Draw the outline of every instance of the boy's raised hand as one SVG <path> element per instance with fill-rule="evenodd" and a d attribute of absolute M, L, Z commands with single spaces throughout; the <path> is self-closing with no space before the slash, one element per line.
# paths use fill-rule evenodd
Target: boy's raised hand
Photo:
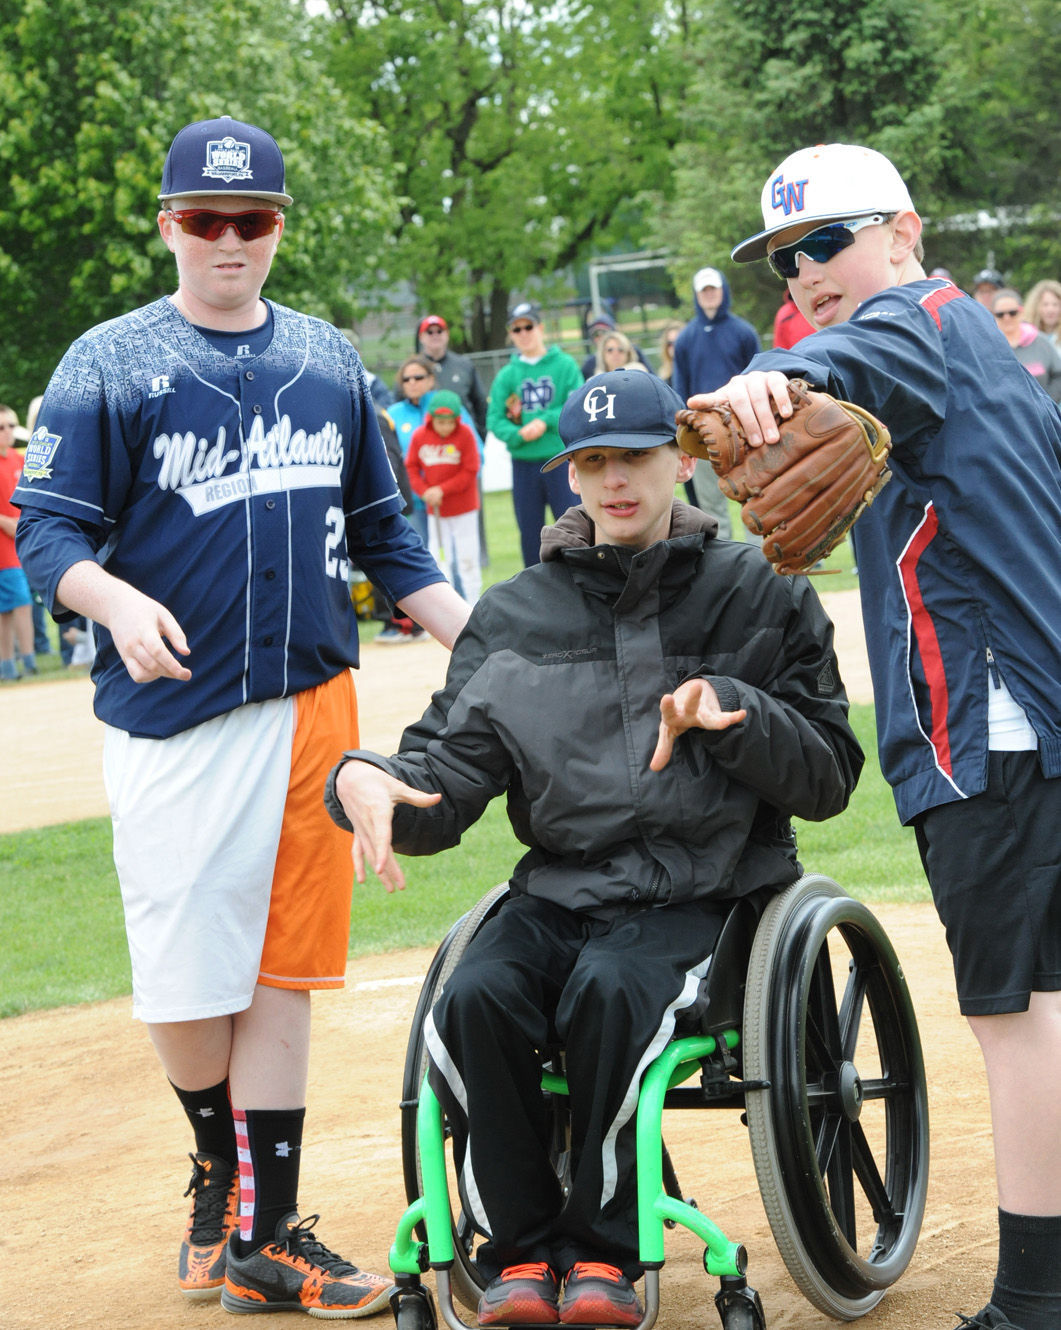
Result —
<path fill-rule="evenodd" d="M 354 830 L 352 853 L 357 883 L 364 884 L 366 861 L 389 891 L 405 889 L 405 879 L 392 850 L 392 820 L 394 806 L 401 803 L 424 807 L 439 803 L 441 794 L 422 791 L 403 783 L 372 764 L 356 760 L 344 762 L 336 778 L 335 791 Z"/>
<path fill-rule="evenodd" d="M 707 679 L 695 678 L 684 681 L 674 693 L 665 695 L 660 702 L 661 719 L 657 745 L 650 763 L 650 770 L 660 771 L 667 765 L 672 754 L 675 740 L 689 729 L 722 730 L 740 722 L 746 717 L 746 709 L 726 713 L 721 709 L 717 694 Z"/>

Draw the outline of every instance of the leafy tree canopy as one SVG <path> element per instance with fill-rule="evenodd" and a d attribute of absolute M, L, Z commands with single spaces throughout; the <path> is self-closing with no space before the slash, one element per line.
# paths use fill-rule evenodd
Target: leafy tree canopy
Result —
<path fill-rule="evenodd" d="M 529 3 L 525 0 L 386 0 L 382 3 L 335 0 L 320 33 L 324 65 L 353 105 L 385 128 L 395 160 L 391 182 L 402 198 L 395 273 L 413 284 L 424 308 L 438 309 L 457 323 L 466 314 L 465 341 L 477 347 L 503 344 L 505 312 L 513 293 L 549 295 L 564 267 L 611 242 L 631 221 L 624 211 L 630 199 L 666 174 L 668 149 L 676 142 L 682 31 L 669 9 L 647 0 L 617 0 L 613 3 Z"/>

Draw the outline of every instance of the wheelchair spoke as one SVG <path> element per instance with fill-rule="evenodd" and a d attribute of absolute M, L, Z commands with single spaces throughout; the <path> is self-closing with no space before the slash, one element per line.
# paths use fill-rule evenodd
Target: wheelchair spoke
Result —
<path fill-rule="evenodd" d="M 833 1143 L 823 1175 L 826 1182 L 831 1207 L 836 1224 L 852 1248 L 857 1248 L 857 1226 L 854 1183 L 852 1164 L 852 1125 L 845 1120 L 837 1120 Z"/>
<path fill-rule="evenodd" d="M 852 1133 L 852 1150 L 854 1170 L 872 1210 L 874 1218 L 878 1225 L 885 1226 L 890 1230 L 895 1228 L 898 1222 L 891 1198 L 878 1169 L 876 1160 L 860 1124 L 856 1124 Z"/>
<path fill-rule="evenodd" d="M 853 1061 L 862 1022 L 868 980 L 864 966 L 856 960 L 852 963 L 839 1015 L 839 1023 L 841 1034 L 842 1058 Z"/>

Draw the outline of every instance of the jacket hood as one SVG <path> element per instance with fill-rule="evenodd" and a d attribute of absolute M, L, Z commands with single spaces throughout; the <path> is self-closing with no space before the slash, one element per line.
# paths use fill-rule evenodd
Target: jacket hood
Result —
<path fill-rule="evenodd" d="M 540 552 L 542 563 L 557 559 L 563 550 L 574 548 L 590 548 L 596 544 L 594 524 L 582 506 L 569 508 L 554 525 L 543 527 Z M 702 532 L 710 539 L 717 537 L 718 523 L 716 518 L 676 499 L 672 506 L 670 539 Z"/>
<path fill-rule="evenodd" d="M 730 311 L 731 294 L 728 279 L 721 273 L 723 284 L 723 297 L 720 305 L 714 316 L 709 318 L 701 308 L 696 298 L 695 289 L 692 295 L 693 309 L 692 313 L 694 319 L 705 325 L 717 324 L 728 316 Z"/>

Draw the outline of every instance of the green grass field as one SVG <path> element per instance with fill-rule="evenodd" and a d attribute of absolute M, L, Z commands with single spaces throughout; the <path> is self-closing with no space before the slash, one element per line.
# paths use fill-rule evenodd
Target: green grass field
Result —
<path fill-rule="evenodd" d="M 110 822 L 104 817 L 0 837 L 0 935 L 6 940 L 0 959 L 0 1016 L 120 996 L 131 990 L 118 886 L 111 856 Z M 408 889 L 390 896 L 375 879 L 363 888 L 355 885 L 351 917 L 351 955 L 437 943 L 451 923 L 492 885 L 505 878 L 521 851 L 508 826 L 503 801 L 496 800 L 458 848 L 437 857 L 404 861 Z M 898 824 L 891 795 L 876 765 L 873 708 L 852 707 L 852 722 L 868 757 L 865 771 L 847 812 L 827 824 L 798 824 L 799 853 L 805 866 L 833 877 L 853 894 L 869 902 L 929 899 L 912 833 Z M 520 566 L 510 495 L 499 493 L 485 496 L 491 562 L 484 580 L 491 583 L 513 575 Z M 817 584 L 831 591 L 855 585 L 848 545 L 842 545 L 829 562 L 843 572 Z"/>

